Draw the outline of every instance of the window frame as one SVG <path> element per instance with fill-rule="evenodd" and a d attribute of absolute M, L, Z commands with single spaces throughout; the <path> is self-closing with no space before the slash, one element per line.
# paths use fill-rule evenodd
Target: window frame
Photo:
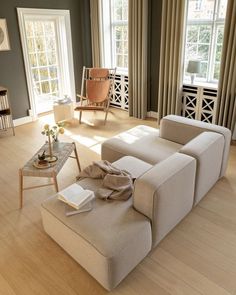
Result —
<path fill-rule="evenodd" d="M 101 3 L 101 11 L 102 11 L 101 15 L 102 21 L 101 20 L 102 26 L 102 31 L 103 53 L 103 66 L 111 68 L 117 67 L 117 73 L 128 75 L 128 66 L 127 68 L 119 67 L 116 65 L 116 49 L 115 28 L 118 26 L 127 26 L 127 30 L 128 28 L 128 20 L 114 20 L 113 17 L 113 12 L 112 1 L 102 0 Z"/>
<path fill-rule="evenodd" d="M 188 15 L 186 17 L 186 26 L 185 49 L 185 54 L 186 52 L 187 45 L 188 43 L 187 36 L 188 26 L 195 25 L 206 25 L 211 27 L 211 34 L 209 46 L 209 54 L 207 63 L 208 65 L 208 70 L 206 74 L 206 78 L 197 77 L 195 78 L 196 82 L 200 82 L 216 84 L 218 83 L 218 79 L 214 79 L 214 70 L 216 62 L 215 63 L 217 44 L 217 38 L 218 28 L 222 27 L 222 25 L 224 30 L 225 20 L 225 18 L 221 18 L 219 17 L 220 3 L 221 0 L 215 0 L 214 3 L 213 17 L 210 21 L 210 19 L 208 19 L 188 20 Z M 185 68 L 184 75 L 184 80 L 188 80 L 186 69 Z M 185 55 L 184 61 L 185 67 L 188 60 Z M 188 1 L 188 8 L 189 6 L 189 0 Z M 187 9 L 187 14 L 188 14 L 188 10 Z"/>

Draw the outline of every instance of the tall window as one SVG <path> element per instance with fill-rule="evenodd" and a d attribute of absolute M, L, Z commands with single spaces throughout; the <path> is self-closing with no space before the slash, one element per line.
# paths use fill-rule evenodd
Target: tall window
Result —
<path fill-rule="evenodd" d="M 104 60 L 104 66 L 109 67 L 117 67 L 118 72 L 128 72 L 128 0 L 102 0 L 102 14 L 103 26 Z"/>
<path fill-rule="evenodd" d="M 113 0 L 112 2 L 111 0 L 112 8 L 111 19 L 112 41 L 113 62 L 113 66 L 117 66 L 119 68 L 123 69 L 127 69 L 128 67 L 128 0 Z"/>
<path fill-rule="evenodd" d="M 186 72 L 187 66 L 189 60 L 201 60 L 201 73 L 197 75 L 196 81 L 213 82 L 218 82 L 219 76 L 221 56 L 226 9 L 227 5 L 227 0 L 188 0 L 188 7 L 187 24 L 186 33 L 185 56 L 185 80 L 188 76 L 188 73 Z"/>

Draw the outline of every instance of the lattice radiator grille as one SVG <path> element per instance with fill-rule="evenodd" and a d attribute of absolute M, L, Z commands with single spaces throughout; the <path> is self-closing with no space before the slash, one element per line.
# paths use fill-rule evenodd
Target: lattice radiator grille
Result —
<path fill-rule="evenodd" d="M 126 110 L 128 110 L 129 105 L 128 90 L 128 76 L 126 75 L 116 74 L 115 79 L 114 86 L 111 98 L 111 103 L 110 103 L 112 106 Z"/>
<path fill-rule="evenodd" d="M 183 85 L 182 108 L 182 116 L 189 118 L 199 120 L 210 123 L 215 123 L 215 119 L 217 99 L 217 89 L 206 87 L 190 85 Z"/>

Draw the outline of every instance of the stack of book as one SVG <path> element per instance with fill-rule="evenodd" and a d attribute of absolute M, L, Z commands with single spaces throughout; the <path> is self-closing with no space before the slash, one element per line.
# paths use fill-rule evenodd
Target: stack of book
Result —
<path fill-rule="evenodd" d="M 94 192 L 89 190 L 84 189 L 79 185 L 76 183 L 74 183 L 58 193 L 58 199 L 68 205 L 66 209 L 66 215 L 69 216 L 80 213 L 85 212 L 92 210 L 92 201 L 95 197 Z"/>

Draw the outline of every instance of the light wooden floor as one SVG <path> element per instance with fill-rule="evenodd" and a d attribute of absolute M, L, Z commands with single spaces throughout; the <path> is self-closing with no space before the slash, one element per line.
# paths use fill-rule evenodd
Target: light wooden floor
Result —
<path fill-rule="evenodd" d="M 37 122 L 17 127 L 15 137 L 0 133 L 0 294 L 39 295 L 106 294 L 107 292 L 53 241 L 44 233 L 40 215 L 40 202 L 54 193 L 52 186 L 25 192 L 25 204 L 22 210 L 18 210 L 18 170 L 44 142 L 44 138 L 40 133 L 42 126 L 47 122 L 52 122 L 52 116 L 41 117 Z M 236 294 L 236 146 L 231 146 L 229 165 L 226 177 L 220 180 L 200 203 L 160 244 L 111 294 L 145 294 L 165 295 L 170 294 L 185 294 L 189 295 L 202 294 L 216 295 L 221 294 Z M 82 167 L 99 158 L 100 145 L 103 140 L 139 124 L 156 125 L 156 121 L 144 121 L 128 118 L 127 113 L 114 110 L 109 115 L 108 122 L 106 126 L 100 124 L 95 127 L 83 124 L 78 126 L 76 122 L 71 126 L 67 128 L 66 134 L 60 140 L 75 141 L 80 155 Z M 73 182 L 77 174 L 76 161 L 69 159 L 59 175 L 59 187 L 63 188 Z M 27 184 L 46 183 L 47 179 L 28 179 Z"/>

